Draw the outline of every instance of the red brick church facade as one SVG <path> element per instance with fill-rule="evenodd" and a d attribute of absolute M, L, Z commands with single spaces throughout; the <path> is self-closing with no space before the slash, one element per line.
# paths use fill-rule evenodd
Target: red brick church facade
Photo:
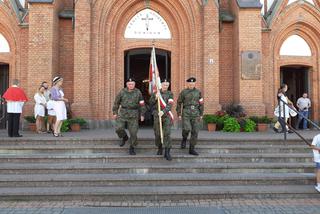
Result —
<path fill-rule="evenodd" d="M 289 98 L 296 100 L 304 90 L 309 92 L 312 103 L 312 118 L 318 121 L 319 110 L 320 62 L 320 0 L 309 1 L 299 0 L 288 4 L 288 0 L 280 1 L 275 0 L 271 5 L 262 5 L 256 0 L 156 0 L 61 0 L 28 0 L 22 5 L 20 0 L 0 0 L 0 32 L 9 43 L 10 52 L 0 52 L 1 71 L 7 69 L 7 80 L 19 78 L 31 101 L 40 83 L 45 80 L 49 82 L 56 74 L 65 78 L 64 86 L 65 96 L 71 101 L 73 114 L 101 123 L 110 120 L 112 115 L 112 104 L 117 92 L 123 87 L 126 75 L 139 74 L 129 72 L 136 66 L 142 66 L 137 61 L 146 59 L 134 54 L 153 45 L 164 54 L 163 66 L 170 71 L 167 75 L 172 81 L 171 89 L 177 97 L 180 90 L 185 87 L 185 79 L 190 76 L 195 76 L 198 80 L 197 86 L 202 90 L 205 102 L 205 113 L 214 113 L 224 105 L 231 103 L 240 103 L 250 115 L 272 115 L 276 101 L 275 94 L 281 82 L 287 82 L 291 91 Z M 165 20 L 171 34 L 170 38 L 163 39 L 141 38 L 126 38 L 124 35 L 130 21 L 136 14 L 147 8 L 155 12 Z M 301 37 L 310 47 L 311 55 L 281 55 L 280 50 L 286 39 L 293 35 Z M 31 114 L 34 105 L 30 101 L 25 107 L 25 114 Z"/>

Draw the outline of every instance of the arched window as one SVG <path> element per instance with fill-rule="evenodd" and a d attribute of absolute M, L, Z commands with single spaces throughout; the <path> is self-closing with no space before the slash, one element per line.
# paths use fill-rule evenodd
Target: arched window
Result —
<path fill-rule="evenodd" d="M 20 3 L 23 8 L 25 8 L 26 2 L 26 0 L 19 0 Z"/>
<path fill-rule="evenodd" d="M 275 0 L 267 0 L 267 10 L 268 12 L 271 7 Z M 265 1 L 264 0 L 260 0 L 260 2 L 263 6 L 262 5 L 261 11 L 262 15 L 266 15 L 264 13 L 264 7 Z"/>
<path fill-rule="evenodd" d="M 280 55 L 295 56 L 312 56 L 310 47 L 306 41 L 301 37 L 297 35 L 291 35 L 284 41 L 280 49 Z"/>
<path fill-rule="evenodd" d="M 150 9 L 144 9 L 136 14 L 129 22 L 126 28 L 124 37 L 126 38 L 133 39 L 171 39 L 171 33 L 167 23 L 161 15 L 155 11 L 154 11 Z"/>
<path fill-rule="evenodd" d="M 315 5 L 313 1 L 314 0 L 303 0 L 313 5 Z M 287 5 L 288 5 L 297 1 L 300 1 L 298 0 L 289 0 Z"/>
<path fill-rule="evenodd" d="M 10 47 L 8 42 L 4 36 L 0 33 L 0 53 L 6 53 L 10 52 Z"/>

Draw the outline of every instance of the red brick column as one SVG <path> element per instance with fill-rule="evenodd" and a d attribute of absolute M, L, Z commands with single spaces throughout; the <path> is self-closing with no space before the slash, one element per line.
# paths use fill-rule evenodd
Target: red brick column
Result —
<path fill-rule="evenodd" d="M 58 20 L 57 15 L 55 9 L 55 5 L 52 3 L 39 3 L 36 1 L 31 1 L 29 7 L 29 23 L 28 54 L 28 72 L 26 69 L 28 82 L 27 87 L 28 88 L 27 93 L 29 98 L 32 98 L 28 104 L 33 106 L 33 97 L 36 92 L 42 81 L 46 81 L 50 83 L 52 81 L 52 77 L 57 73 L 56 69 L 58 61 L 58 46 L 55 45 L 58 38 L 56 31 L 58 31 Z"/>
<path fill-rule="evenodd" d="M 75 18 L 76 16 L 74 35 L 74 102 L 72 106 L 72 111 L 75 116 L 87 118 L 91 118 L 91 110 L 90 87 L 90 73 L 91 69 L 90 56 L 91 50 L 90 46 L 91 38 L 91 6 L 87 0 L 78 0 L 75 5 Z"/>
<path fill-rule="evenodd" d="M 234 91 L 235 101 L 244 107 L 248 114 L 253 115 L 266 115 L 265 106 L 263 100 L 263 85 L 262 78 L 263 80 L 262 70 L 260 80 L 254 80 L 252 79 L 248 80 L 242 78 L 241 61 L 241 55 L 243 51 L 258 51 L 262 54 L 261 46 L 262 42 L 261 20 L 261 16 L 260 12 L 261 8 L 257 7 L 253 8 L 239 8 L 236 14 L 236 31 L 234 35 L 237 46 L 235 50 L 235 62 Z"/>
<path fill-rule="evenodd" d="M 208 1 L 203 7 L 203 94 L 205 102 L 205 113 L 214 113 L 221 108 L 219 101 L 219 17 L 219 13 L 218 8 L 214 1 Z"/>

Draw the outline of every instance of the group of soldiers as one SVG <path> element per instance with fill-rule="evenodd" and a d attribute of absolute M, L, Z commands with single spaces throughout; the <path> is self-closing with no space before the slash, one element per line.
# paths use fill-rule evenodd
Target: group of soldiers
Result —
<path fill-rule="evenodd" d="M 121 140 L 120 147 L 124 146 L 128 140 L 130 144 L 129 151 L 129 155 L 136 155 L 135 150 L 137 143 L 137 134 L 139 127 L 139 119 L 144 122 L 144 116 L 146 112 L 146 105 L 144 99 L 140 90 L 135 87 L 135 81 L 132 77 L 126 80 L 126 87 L 119 92 L 115 99 L 113 107 L 113 116 L 116 121 L 116 133 Z M 195 150 L 202 116 L 204 111 L 203 98 L 200 91 L 196 87 L 196 78 L 191 77 L 186 80 L 187 84 L 187 88 L 181 91 L 177 103 L 176 109 L 179 120 L 182 120 L 182 134 L 181 149 L 185 149 L 189 133 L 191 133 L 189 152 L 190 155 L 199 155 Z M 158 149 L 157 155 L 163 155 L 163 146 L 164 148 L 164 158 L 169 161 L 173 160 L 170 154 L 171 146 L 171 140 L 170 136 L 171 132 L 172 120 L 170 116 L 172 107 L 174 102 L 172 92 L 168 90 L 170 85 L 169 80 L 165 79 L 161 81 L 161 96 L 166 105 L 162 105 L 159 112 L 157 106 L 159 101 L 157 92 L 151 95 L 149 103 L 153 110 L 152 112 L 154 120 L 155 143 Z M 160 117 L 162 122 L 162 137 L 160 133 Z M 128 137 L 126 130 L 126 123 L 130 136 Z"/>

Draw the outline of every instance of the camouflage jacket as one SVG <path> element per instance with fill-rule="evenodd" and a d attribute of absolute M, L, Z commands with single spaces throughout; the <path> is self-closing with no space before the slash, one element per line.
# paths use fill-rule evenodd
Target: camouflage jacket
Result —
<path fill-rule="evenodd" d="M 167 105 L 163 108 L 161 108 L 164 113 L 165 113 L 164 115 L 165 117 L 167 112 L 171 111 L 173 103 L 174 103 L 173 97 L 173 93 L 170 91 L 162 92 L 161 90 L 161 95 L 163 99 L 166 104 Z M 152 94 L 149 101 L 150 106 L 152 109 L 153 115 L 158 114 L 158 110 L 156 94 Z"/>
<path fill-rule="evenodd" d="M 114 102 L 113 109 L 113 114 L 123 118 L 138 118 L 140 114 L 143 117 L 146 111 L 145 103 L 141 92 L 139 89 L 135 89 L 132 91 L 128 91 L 128 88 L 123 88 L 116 97 Z"/>
<path fill-rule="evenodd" d="M 203 98 L 199 89 L 193 88 L 195 89 L 184 89 L 180 94 L 177 103 L 176 111 L 177 111 L 178 116 L 187 116 L 198 117 L 203 115 L 204 108 L 203 103 Z"/>

